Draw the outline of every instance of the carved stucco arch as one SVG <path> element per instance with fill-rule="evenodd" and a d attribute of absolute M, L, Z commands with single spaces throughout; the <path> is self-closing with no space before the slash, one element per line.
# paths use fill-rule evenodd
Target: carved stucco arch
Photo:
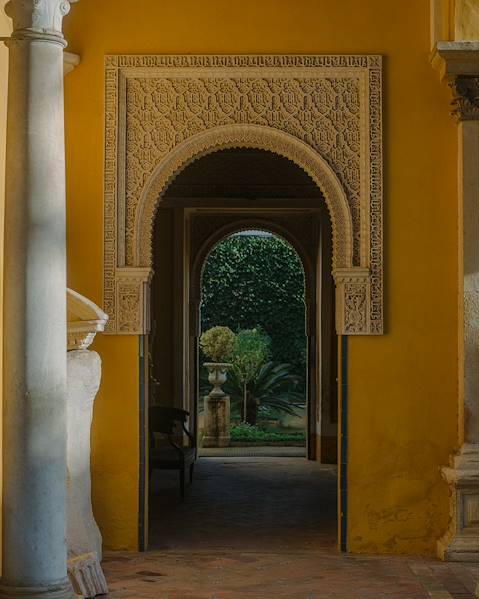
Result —
<path fill-rule="evenodd" d="M 287 158 L 304 170 L 322 191 L 330 216 L 333 232 L 333 272 L 337 293 L 337 333 L 351 335 L 383 334 L 382 169 L 382 65 L 380 55 L 187 55 L 119 55 L 105 58 L 106 114 L 104 262 L 104 308 L 111 318 L 107 333 L 139 335 L 149 331 L 149 285 L 152 274 L 151 250 L 152 230 L 156 209 L 163 193 L 175 176 L 191 162 L 209 153 L 236 147 L 263 149 Z"/>
<path fill-rule="evenodd" d="M 155 216 L 163 195 L 170 184 L 189 164 L 202 157 L 217 151 L 234 148 L 245 148 L 265 150 L 288 159 L 308 174 L 323 194 L 331 219 L 333 239 L 333 270 L 353 268 L 352 255 L 353 237 L 352 220 L 346 194 L 333 170 L 319 154 L 304 142 L 283 131 L 258 125 L 227 125 L 196 134 L 176 147 L 159 163 L 146 185 L 140 200 L 136 215 L 134 239 L 134 267 L 152 267 L 152 239 Z"/>

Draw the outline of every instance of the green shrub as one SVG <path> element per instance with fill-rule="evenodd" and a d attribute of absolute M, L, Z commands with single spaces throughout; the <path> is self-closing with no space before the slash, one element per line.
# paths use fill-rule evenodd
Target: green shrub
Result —
<path fill-rule="evenodd" d="M 276 432 L 264 431 L 254 426 L 244 423 L 237 425 L 232 425 L 230 429 L 231 441 L 244 442 L 300 442 L 305 441 L 305 435 L 304 431 L 300 431 L 292 433 Z"/>
<path fill-rule="evenodd" d="M 292 364 L 294 372 L 303 380 L 300 386 L 304 387 L 306 364 L 304 274 L 301 261 L 295 250 L 285 241 L 277 237 L 231 236 L 220 243 L 213 249 L 205 263 L 202 284 L 201 326 L 203 331 L 217 325 L 224 325 L 235 331 L 254 328 L 259 325 L 271 338 L 271 361 Z"/>
<path fill-rule="evenodd" d="M 299 387 L 300 378 L 292 370 L 291 364 L 277 364 L 273 362 L 266 362 L 261 368 L 256 377 L 249 382 L 246 392 L 246 401 L 247 405 L 246 420 L 250 425 L 255 425 L 259 409 L 270 409 L 280 413 L 294 416 L 298 415 L 299 409 L 305 406 L 305 393 Z M 224 386 L 224 390 L 230 395 L 234 413 L 244 413 L 244 409 L 238 411 L 238 405 L 245 401 L 244 388 L 242 381 L 238 379 L 234 370 L 230 374 L 228 380 Z"/>
<path fill-rule="evenodd" d="M 209 329 L 202 334 L 200 340 L 200 346 L 205 356 L 211 359 L 215 362 L 227 362 L 233 355 L 235 346 L 236 336 L 230 328 L 223 326 L 216 326 Z"/>

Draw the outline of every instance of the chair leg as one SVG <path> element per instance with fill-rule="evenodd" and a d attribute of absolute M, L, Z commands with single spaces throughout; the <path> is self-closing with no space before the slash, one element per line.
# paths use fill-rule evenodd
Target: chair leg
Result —
<path fill-rule="evenodd" d="M 181 499 L 184 500 L 185 496 L 185 472 L 184 468 L 180 468 L 179 472 L 180 478 L 180 487 Z"/>
<path fill-rule="evenodd" d="M 189 474 L 190 479 L 190 483 L 191 485 L 193 481 L 194 467 L 194 462 L 190 465 Z"/>

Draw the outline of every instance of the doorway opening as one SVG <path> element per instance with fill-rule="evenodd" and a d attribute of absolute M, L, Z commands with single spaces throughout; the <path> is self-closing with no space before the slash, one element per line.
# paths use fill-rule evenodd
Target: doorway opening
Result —
<path fill-rule="evenodd" d="M 338 373 L 338 343 L 334 327 L 334 286 L 331 274 L 332 232 L 322 193 L 305 172 L 290 161 L 268 151 L 247 149 L 220 150 L 200 158 L 184 169 L 169 186 L 157 212 L 153 237 L 154 277 L 151 286 L 151 334 L 148 341 L 148 400 L 150 406 L 174 407 L 189 412 L 188 428 L 200 442 L 205 429 L 200 408 L 205 392 L 199 347 L 201 333 L 215 325 L 229 326 L 236 333 L 261 329 L 271 340 L 269 357 L 279 356 L 273 338 L 280 337 L 278 329 L 287 329 L 286 324 L 271 326 L 257 317 L 241 320 L 228 308 L 228 299 L 223 300 L 224 311 L 219 321 L 207 307 L 204 294 L 204 273 L 208 272 L 209 262 L 225 243 L 235 246 L 254 240 L 252 245 L 274 240 L 296 256 L 297 274 L 302 280 L 302 293 L 298 293 L 296 280 L 290 281 L 283 291 L 286 307 L 293 291 L 297 307 L 302 301 L 303 337 L 297 348 L 290 340 L 291 361 L 296 360 L 296 385 L 287 390 L 303 396 L 302 409 L 298 396 L 291 419 L 303 420 L 303 457 L 248 455 L 241 457 L 220 452 L 217 456 L 199 457 L 192 485 L 187 485 L 185 499 L 181 502 L 177 472 L 156 470 L 150 475 L 149 548 L 170 546 L 192 548 L 204 545 L 258 547 L 257 531 L 262 530 L 268 543 L 294 548 L 316 546 L 331 548 L 337 543 Z M 237 387 L 234 393 L 225 386 L 232 399 L 234 426 L 246 421 L 258 429 L 259 420 L 275 420 L 270 434 L 291 434 L 291 423 L 271 407 L 280 392 L 262 407 L 246 387 L 246 410 L 241 411 L 241 393 Z M 187 438 L 177 432 L 176 442 L 181 446 Z M 281 282 L 270 276 L 270 283 L 281 286 Z M 273 361 L 284 364 L 283 357 Z"/>
<path fill-rule="evenodd" d="M 262 456 L 307 457 L 308 369 L 304 267 L 297 251 L 285 239 L 265 229 L 244 229 L 229 235 L 214 246 L 202 264 L 200 324 L 198 419 L 198 444 L 201 456 Z M 209 362 L 204 340 L 216 333 L 230 335 L 232 342 L 224 388 L 230 421 L 222 423 L 224 430 L 210 430 L 218 421 L 217 415 L 208 396 L 212 388 L 208 379 L 209 371 L 203 364 Z"/>

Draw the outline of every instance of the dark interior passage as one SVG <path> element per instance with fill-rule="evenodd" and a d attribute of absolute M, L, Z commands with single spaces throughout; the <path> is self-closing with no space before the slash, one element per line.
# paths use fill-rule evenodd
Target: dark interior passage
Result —
<path fill-rule="evenodd" d="M 204 550 L 217 548 L 262 551 L 288 550 L 292 552 L 306 550 L 332 549 L 336 546 L 337 506 L 337 468 L 300 458 L 260 457 L 242 458 L 208 458 L 197 460 L 193 486 L 188 486 L 185 502 L 180 502 L 177 471 L 154 471 L 150 485 L 150 531 L 149 548 L 154 549 Z"/>

